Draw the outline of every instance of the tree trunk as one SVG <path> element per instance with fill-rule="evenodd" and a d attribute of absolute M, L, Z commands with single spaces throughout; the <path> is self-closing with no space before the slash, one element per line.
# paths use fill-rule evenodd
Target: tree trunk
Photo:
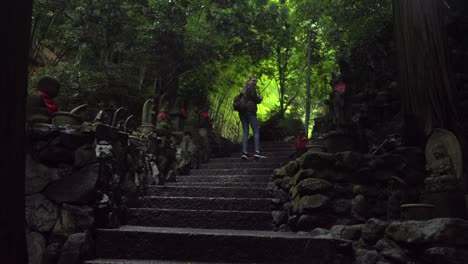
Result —
<path fill-rule="evenodd" d="M 30 45 L 30 33 L 32 10 L 32 0 L 19 0 L 17 1 L 1 1 L 0 8 L 2 14 L 0 24 L 2 35 L 5 39 L 2 57 L 3 69 L 0 76 L 0 84 L 3 99 L 0 105 L 0 130 L 2 137 L 2 146 L 0 150 L 0 168 L 2 180 L 0 195 L 0 237 L 1 259 L 2 263 L 26 264 L 28 261 L 25 236 L 24 190 L 25 176 L 25 106 L 28 76 L 28 61 Z"/>
<path fill-rule="evenodd" d="M 394 10 L 395 30 L 398 52 L 398 62 L 402 103 L 402 110 L 404 121 L 403 137 L 408 144 L 417 145 L 425 144 L 427 137 L 435 127 L 453 129 L 456 118 L 456 111 L 454 105 L 454 92 L 449 82 L 447 51 L 447 38 L 445 24 L 445 7 L 442 0 L 393 0 Z"/>
<path fill-rule="evenodd" d="M 306 96 L 306 100 L 305 119 L 305 123 L 304 121 L 305 127 L 305 134 L 308 138 L 309 136 L 309 124 L 310 120 L 311 100 L 311 49 L 311 31 L 310 26 L 308 26 L 308 30 L 307 35 L 308 33 L 308 38 L 307 63 L 307 77 Z"/>

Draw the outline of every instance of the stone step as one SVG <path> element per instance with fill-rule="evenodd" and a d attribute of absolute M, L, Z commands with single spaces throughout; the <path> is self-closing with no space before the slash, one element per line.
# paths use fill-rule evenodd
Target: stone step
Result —
<path fill-rule="evenodd" d="M 213 163 L 208 163 L 202 164 L 200 165 L 200 169 L 239 169 L 258 168 L 277 168 L 281 167 L 282 164 L 278 162 L 245 162 L 237 161 L 239 162 Z"/>
<path fill-rule="evenodd" d="M 272 168 L 252 168 L 230 169 L 204 169 L 192 170 L 190 171 L 190 175 L 194 176 L 199 175 L 197 176 L 204 175 L 202 176 L 213 175 L 271 175 L 273 172 L 275 168 L 271 167 Z"/>
<path fill-rule="evenodd" d="M 240 156 L 241 155 L 235 156 L 231 155 L 231 157 L 229 158 L 218 158 L 210 159 L 208 164 L 229 163 L 254 163 L 252 164 L 271 162 L 278 163 L 279 165 L 288 163 L 288 162 L 292 160 L 288 157 L 276 157 L 257 160 L 251 158 L 248 160 L 242 160 Z"/>
<path fill-rule="evenodd" d="M 96 234 L 97 258 L 105 258 L 148 260 L 152 259 L 188 261 L 201 261 L 247 263 L 293 263 L 324 264 L 339 263 L 346 264 L 353 263 L 342 256 L 352 256 L 351 242 L 347 241 L 325 238 L 313 238 L 307 235 L 299 235 L 295 233 L 229 230 L 179 228 L 144 227 L 136 226 L 123 226 L 118 229 L 97 229 Z"/>
<path fill-rule="evenodd" d="M 131 208 L 128 212 L 128 225 L 162 227 L 193 228 L 220 229 L 260 230 L 273 230 L 271 211 L 227 211 L 205 210 L 191 210 L 169 209 L 137 208 Z"/>
<path fill-rule="evenodd" d="M 154 260 L 137 260 L 115 259 L 97 259 L 95 260 L 90 260 L 83 262 L 86 264 L 233 264 L 235 263 L 219 262 L 201 262 L 195 261 L 197 262 L 189 261 L 176 261 Z"/>
<path fill-rule="evenodd" d="M 295 150 L 289 150 L 287 151 L 282 151 L 266 152 L 262 152 L 261 154 L 262 156 L 266 156 L 267 158 L 282 157 L 288 157 L 294 153 L 295 153 Z M 243 152 L 235 152 L 231 154 L 231 157 L 241 157 L 242 153 Z M 250 151 L 249 156 L 251 156 L 252 157 L 254 153 Z"/>
<path fill-rule="evenodd" d="M 245 182 L 169 182 L 171 183 L 166 183 L 167 186 L 190 186 L 211 187 L 242 187 L 261 188 L 267 188 L 268 184 L 269 183 Z"/>
<path fill-rule="evenodd" d="M 152 185 L 148 186 L 146 195 L 149 196 L 176 197 L 214 197 L 237 198 L 272 198 L 272 194 L 271 191 L 265 188 L 241 187 L 224 187 L 192 186 L 163 186 Z"/>
<path fill-rule="evenodd" d="M 261 152 L 269 152 L 288 151 L 292 151 L 294 152 L 296 150 L 293 144 L 289 144 L 288 146 L 275 146 L 263 147 L 263 145 L 260 149 Z M 251 149 L 249 146 L 248 151 L 250 153 L 254 153 L 255 149 L 252 147 Z M 237 150 L 240 152 L 242 152 L 242 146 L 235 150 Z"/>
<path fill-rule="evenodd" d="M 217 210 L 248 211 L 269 211 L 273 209 L 272 199 L 266 198 L 216 198 L 194 197 L 164 197 L 153 196 L 149 197 L 143 197 L 139 199 L 139 207 L 142 208 L 175 209 L 192 210 Z"/>
<path fill-rule="evenodd" d="M 269 182 L 271 178 L 271 173 L 268 175 L 243 175 L 240 173 L 237 175 L 226 175 L 214 176 L 216 175 L 208 176 L 198 176 L 194 175 L 186 176 L 177 176 L 177 182 Z"/>

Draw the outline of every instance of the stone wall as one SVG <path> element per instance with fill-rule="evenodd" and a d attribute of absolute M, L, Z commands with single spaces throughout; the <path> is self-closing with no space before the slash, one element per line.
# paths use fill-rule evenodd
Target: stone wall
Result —
<path fill-rule="evenodd" d="M 27 158 L 25 195 L 26 203 L 26 224 L 29 258 L 30 264 L 70 264 L 79 263 L 93 256 L 93 229 L 98 228 L 116 228 L 126 223 L 127 209 L 136 205 L 139 196 L 145 195 L 147 185 L 162 184 L 168 181 L 175 181 L 177 175 L 188 173 L 191 168 L 197 167 L 200 161 L 196 155 L 206 155 L 200 153 L 198 143 L 193 141 L 190 134 L 155 130 L 146 136 L 136 133 L 130 135 L 113 127 L 101 124 L 92 126 L 88 122 L 80 126 L 56 126 L 48 124 L 33 124 L 29 131 L 29 149 Z"/>

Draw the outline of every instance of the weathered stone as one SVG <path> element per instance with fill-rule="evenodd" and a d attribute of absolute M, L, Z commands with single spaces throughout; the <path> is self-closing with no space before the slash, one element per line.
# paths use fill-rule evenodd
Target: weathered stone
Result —
<path fill-rule="evenodd" d="M 464 264 L 468 263 L 468 250 L 464 249 L 451 248 L 447 247 L 433 247 L 425 250 L 424 255 L 424 259 L 430 263 L 457 264 Z"/>
<path fill-rule="evenodd" d="M 379 261 L 380 257 L 377 251 L 373 250 L 369 250 L 357 248 L 354 249 L 356 262 L 354 263 L 365 264 L 375 264 Z"/>
<path fill-rule="evenodd" d="M 90 236 L 86 233 L 77 233 L 69 236 L 68 240 L 65 243 L 62 249 L 62 252 L 58 264 L 81 264 L 90 254 L 92 246 L 92 242 Z"/>
<path fill-rule="evenodd" d="M 83 206 L 81 207 L 64 204 L 62 208 L 62 213 L 55 226 L 53 232 L 56 235 L 67 237 L 71 234 L 80 232 L 85 231 L 92 227 L 94 223 L 94 213 L 92 208 L 87 206 Z"/>
<path fill-rule="evenodd" d="M 291 183 L 292 185 L 296 185 L 302 181 L 306 179 L 313 178 L 315 171 L 310 169 L 308 170 L 301 170 L 295 174 L 292 178 Z"/>
<path fill-rule="evenodd" d="M 97 160 L 95 148 L 91 145 L 87 144 L 80 147 L 75 151 L 74 163 L 74 167 L 77 168 L 81 168 L 85 166 L 90 165 L 96 162 Z"/>
<path fill-rule="evenodd" d="M 362 225 L 354 225 L 350 226 L 342 225 L 335 225 L 330 229 L 330 233 L 334 235 L 334 237 L 347 240 L 358 240 L 361 236 Z"/>
<path fill-rule="evenodd" d="M 369 205 L 366 199 L 363 195 L 358 195 L 352 200 L 352 204 L 351 213 L 352 215 L 355 220 L 364 222 L 367 217 L 369 213 Z"/>
<path fill-rule="evenodd" d="M 286 224 L 282 224 L 278 229 L 277 231 L 282 232 L 291 232 L 291 228 Z"/>
<path fill-rule="evenodd" d="M 58 262 L 60 255 L 61 248 L 61 244 L 56 242 L 49 245 L 48 245 L 44 254 L 43 263 L 41 264 L 55 264 Z"/>
<path fill-rule="evenodd" d="M 49 168 L 35 161 L 28 155 L 26 159 L 26 168 L 25 175 L 26 173 L 25 184 L 25 194 L 31 194 L 40 192 L 51 182 L 59 179 L 57 169 L 53 168 Z"/>
<path fill-rule="evenodd" d="M 297 188 L 298 193 L 300 196 L 311 195 L 328 191 L 333 188 L 333 185 L 329 182 L 325 180 L 313 178 L 309 178 L 302 181 L 296 186 Z"/>
<path fill-rule="evenodd" d="M 300 213 L 306 212 L 304 213 L 313 212 L 319 209 L 323 209 L 324 207 L 328 205 L 329 199 L 329 198 L 323 195 L 319 194 L 317 195 L 309 196 L 305 196 L 300 199 L 300 209 L 299 207 Z"/>
<path fill-rule="evenodd" d="M 289 201 L 290 197 L 288 193 L 283 190 L 279 190 L 274 193 L 275 198 L 280 200 L 282 202 L 280 203 L 285 203 Z"/>
<path fill-rule="evenodd" d="M 299 218 L 297 215 L 292 215 L 288 217 L 288 225 L 291 229 L 295 229 L 297 226 L 297 225 Z"/>
<path fill-rule="evenodd" d="M 320 152 L 307 152 L 307 153 L 303 155 L 300 159 L 302 169 L 316 169 L 318 170 L 326 168 L 331 167 L 335 164 L 336 160 L 334 155 L 330 153 Z"/>
<path fill-rule="evenodd" d="M 286 170 L 284 166 L 280 168 L 274 170 L 273 175 L 274 178 L 277 179 L 281 179 L 287 176 Z"/>
<path fill-rule="evenodd" d="M 338 161 L 338 166 L 339 166 L 347 170 L 353 171 L 360 167 L 361 163 L 363 160 L 363 156 L 361 153 L 350 151 L 344 151 L 346 152 L 341 152 L 336 154 L 336 157 Z"/>
<path fill-rule="evenodd" d="M 284 177 L 281 181 L 280 185 L 279 186 L 284 190 L 289 190 L 291 187 L 291 177 Z"/>
<path fill-rule="evenodd" d="M 331 202 L 331 207 L 334 212 L 338 214 L 350 214 L 351 212 L 351 205 L 352 203 L 350 199 L 336 199 Z"/>
<path fill-rule="evenodd" d="M 34 230 L 42 232 L 47 232 L 51 230 L 54 226 L 58 218 L 59 210 L 57 206 L 46 198 L 43 194 L 34 194 L 25 198 L 25 209 L 26 221 L 29 227 Z"/>
<path fill-rule="evenodd" d="M 333 223 L 333 220 L 331 216 L 325 214 L 317 215 L 309 215 L 303 214 L 305 215 L 301 215 L 299 219 L 297 224 L 297 228 L 298 230 L 309 231 L 318 227 L 327 228 L 331 227 Z"/>
<path fill-rule="evenodd" d="M 291 177 L 292 177 L 298 172 L 300 168 L 300 164 L 299 163 L 295 161 L 291 161 L 285 166 L 284 167 L 286 172 L 286 176 Z"/>
<path fill-rule="evenodd" d="M 356 195 L 362 194 L 363 195 L 366 197 L 377 197 L 381 195 L 382 195 L 383 191 L 379 188 L 377 186 L 369 185 L 355 185 L 353 189 L 353 193 Z"/>
<path fill-rule="evenodd" d="M 330 231 L 326 229 L 322 228 L 316 228 L 312 230 L 309 234 L 314 237 L 319 236 L 330 236 L 331 238 L 331 229 Z"/>
<path fill-rule="evenodd" d="M 386 239 L 381 239 L 376 243 L 375 247 L 380 253 L 383 256 L 387 259 L 391 261 L 391 263 L 395 263 L 404 264 L 409 263 L 409 260 L 407 255 L 403 249 L 398 246 L 395 242 L 390 241 Z"/>
<path fill-rule="evenodd" d="M 280 226 L 282 224 L 287 223 L 288 219 L 288 216 L 286 212 L 282 211 L 273 211 L 272 213 L 273 223 L 278 226 Z"/>
<path fill-rule="evenodd" d="M 29 264 L 42 264 L 42 261 L 46 247 L 46 240 L 42 234 L 35 232 L 31 232 L 27 234 L 27 245 Z"/>
<path fill-rule="evenodd" d="M 372 169 L 368 167 L 364 167 L 357 170 L 350 175 L 350 178 L 353 183 L 358 183 L 367 184 L 374 183 L 375 181 L 374 173 Z"/>
<path fill-rule="evenodd" d="M 367 220 L 362 229 L 362 238 L 368 243 L 373 244 L 383 237 L 385 233 L 385 230 L 389 224 L 386 222 L 378 219 L 372 218 L 368 220 Z"/>
<path fill-rule="evenodd" d="M 74 152 L 71 150 L 61 145 L 60 144 L 60 139 L 61 138 L 57 137 L 48 144 L 47 147 L 43 148 L 38 155 L 38 160 L 42 163 L 48 166 L 52 167 L 56 167 L 60 164 L 64 163 L 65 164 L 73 164 L 74 156 Z"/>
<path fill-rule="evenodd" d="M 98 178 L 98 174 L 99 170 L 98 163 L 90 166 L 85 167 L 73 173 L 69 176 L 60 180 L 51 183 L 46 189 L 45 194 L 52 200 L 61 203 L 75 202 L 76 203 L 86 203 L 90 201 L 94 198 L 94 191 Z"/>
<path fill-rule="evenodd" d="M 468 237 L 468 221 L 460 219 L 446 218 L 439 218 L 426 221 L 395 222 L 389 225 L 386 230 L 385 233 L 387 237 L 399 243 L 417 245 L 427 244 L 445 246 L 468 246 L 468 240 L 465 238 Z"/>

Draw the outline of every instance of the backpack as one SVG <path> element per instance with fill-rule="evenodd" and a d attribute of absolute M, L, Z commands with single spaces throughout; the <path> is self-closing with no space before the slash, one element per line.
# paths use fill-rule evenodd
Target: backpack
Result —
<path fill-rule="evenodd" d="M 242 92 L 240 93 L 234 97 L 233 104 L 233 109 L 236 111 L 240 111 L 244 109 L 245 109 L 245 103 L 243 99 L 244 97 L 243 93 Z"/>

